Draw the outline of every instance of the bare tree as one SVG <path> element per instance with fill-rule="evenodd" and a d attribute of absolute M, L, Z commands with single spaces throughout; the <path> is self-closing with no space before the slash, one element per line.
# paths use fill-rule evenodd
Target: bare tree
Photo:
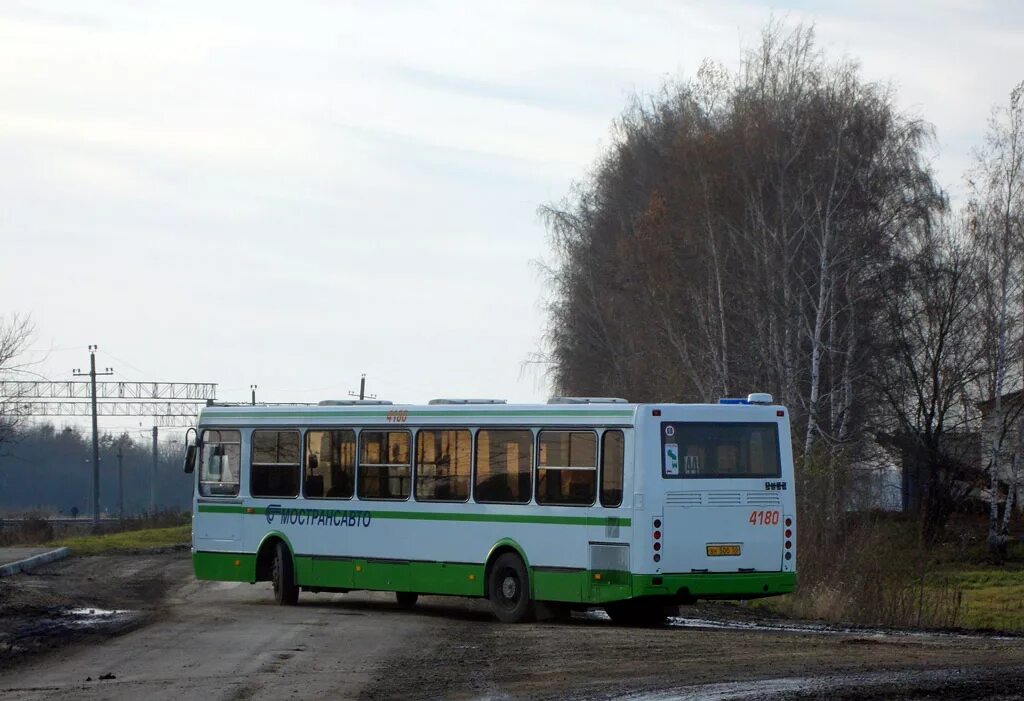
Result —
<path fill-rule="evenodd" d="M 877 344 L 872 321 L 887 287 L 879 281 L 901 236 L 944 204 L 920 152 L 931 133 L 927 125 L 897 113 L 890 89 L 862 81 L 853 61 L 830 62 L 815 46 L 813 29 L 799 26 L 791 31 L 774 22 L 765 29 L 760 47 L 743 54 L 740 71 L 732 73 L 706 62 L 694 80 L 669 84 L 654 99 L 634 101 L 614 126 L 614 143 L 592 172 L 558 207 L 543 208 L 558 261 L 549 269 L 552 293 L 546 342 L 556 388 L 567 393 L 594 391 L 649 401 L 711 400 L 724 394 L 765 389 L 790 406 L 805 468 L 821 452 L 826 468 L 860 439 L 871 386 L 864 380 Z"/>
<path fill-rule="evenodd" d="M 976 256 L 968 240 L 957 235 L 947 219 L 934 226 L 924 226 L 906 241 L 898 264 L 885 275 L 890 291 L 884 298 L 877 329 L 885 344 L 875 363 L 873 377 L 878 394 L 883 398 L 881 416 L 875 416 L 877 425 L 894 427 L 897 432 L 893 437 L 904 457 L 904 469 L 921 478 L 918 493 L 911 496 L 921 509 L 923 534 L 927 542 L 937 542 L 957 504 L 967 495 L 974 476 L 970 472 L 969 450 L 955 432 L 962 431 L 973 417 L 963 411 L 964 401 L 983 369 L 984 349 L 978 338 L 975 312 L 980 290 Z"/>
<path fill-rule="evenodd" d="M 1024 368 L 1017 367 L 1015 360 L 1024 358 L 1024 337 L 1022 319 L 1024 312 L 1024 158 L 1024 81 L 1012 89 L 1007 107 L 993 109 L 985 146 L 977 155 L 977 167 L 972 181 L 973 197 L 970 207 L 974 216 L 974 238 L 984 257 L 985 297 L 980 311 L 985 324 L 988 367 L 985 397 L 992 408 L 992 421 L 996 427 L 987 446 L 990 501 L 988 544 L 995 554 L 1005 553 L 1008 541 L 1008 528 L 1020 479 L 1020 442 L 1007 452 L 1007 440 L 1016 417 L 1009 415 L 1005 397 L 1011 387 L 1019 387 L 1024 376 Z M 1006 498 L 1001 502 L 1000 496 L 1005 490 Z"/>
<path fill-rule="evenodd" d="M 33 334 L 33 326 L 29 317 L 16 314 L 7 319 L 0 318 L 0 388 L 4 388 L 3 381 L 18 379 L 28 365 L 21 359 Z M 0 450 L 8 442 L 12 440 L 20 418 L 17 392 L 0 390 Z"/>

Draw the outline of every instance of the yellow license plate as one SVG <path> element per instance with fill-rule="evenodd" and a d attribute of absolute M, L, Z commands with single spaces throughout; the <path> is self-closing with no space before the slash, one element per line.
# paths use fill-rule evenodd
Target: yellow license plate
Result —
<path fill-rule="evenodd" d="M 741 553 L 741 547 L 737 544 L 731 544 L 727 545 L 707 545 L 706 548 L 707 556 L 739 556 Z"/>

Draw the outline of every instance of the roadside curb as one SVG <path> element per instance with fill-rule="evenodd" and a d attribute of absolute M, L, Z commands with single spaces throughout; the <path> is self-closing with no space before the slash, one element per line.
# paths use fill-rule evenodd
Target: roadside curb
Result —
<path fill-rule="evenodd" d="M 70 555 L 70 549 L 66 547 L 62 547 L 50 551 L 4 565 L 0 566 L 0 577 L 4 577 L 13 575 L 19 572 L 26 572 L 38 566 L 66 558 Z"/>

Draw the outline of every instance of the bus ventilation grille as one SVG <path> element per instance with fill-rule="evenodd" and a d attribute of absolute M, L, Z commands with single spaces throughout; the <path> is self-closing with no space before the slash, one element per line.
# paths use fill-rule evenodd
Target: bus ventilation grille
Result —
<path fill-rule="evenodd" d="M 748 492 L 746 496 L 746 504 L 752 506 L 779 506 L 781 502 L 779 494 L 755 492 Z"/>
<path fill-rule="evenodd" d="M 702 494 L 698 492 L 666 492 L 666 505 L 689 506 L 702 506 Z"/>
<path fill-rule="evenodd" d="M 707 492 L 707 506 L 738 506 L 742 505 L 743 501 L 741 493 L 737 492 Z"/>

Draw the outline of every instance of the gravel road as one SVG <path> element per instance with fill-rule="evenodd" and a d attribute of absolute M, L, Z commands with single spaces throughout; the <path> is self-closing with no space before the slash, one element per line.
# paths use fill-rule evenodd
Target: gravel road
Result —
<path fill-rule="evenodd" d="M 509 626 L 491 621 L 485 602 L 424 596 L 413 611 L 400 611 L 389 594 L 303 595 L 298 607 L 274 607 L 268 586 L 194 581 L 187 552 L 76 558 L 5 580 L 0 591 L 0 699 L 275 699 L 329 698 L 604 699 L 656 700 L 685 699 L 911 698 L 918 699 L 1019 698 L 1024 686 L 1024 639 L 873 631 L 817 631 L 812 627 L 758 630 L 750 614 L 723 605 L 687 612 L 710 626 L 637 629 L 614 627 L 601 614 L 580 615 L 567 622 Z M 742 626 L 709 627 L 737 616 L 743 616 Z"/>

